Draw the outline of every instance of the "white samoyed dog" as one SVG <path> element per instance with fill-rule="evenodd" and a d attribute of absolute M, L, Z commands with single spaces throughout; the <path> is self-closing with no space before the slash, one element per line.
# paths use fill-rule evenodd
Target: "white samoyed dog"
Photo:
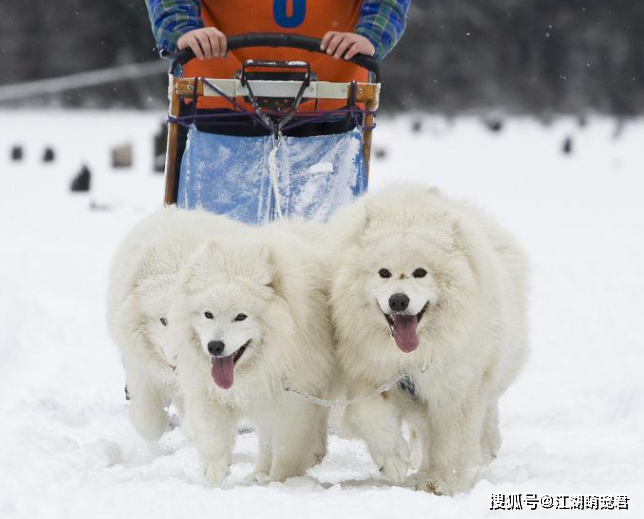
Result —
<path fill-rule="evenodd" d="M 351 398 L 369 394 L 384 383 L 403 373 L 407 375 L 396 388 L 377 397 L 347 406 L 344 415 L 345 427 L 366 441 L 372 457 L 386 477 L 398 483 L 406 481 L 409 464 L 409 448 L 401 433 L 401 420 L 408 420 L 422 443 L 422 461 L 412 483 L 416 488 L 448 495 L 469 489 L 475 480 L 476 468 L 487 464 L 501 447 L 498 423 L 498 399 L 516 377 L 527 358 L 527 261 L 524 253 L 515 240 L 490 217 L 468 203 L 447 198 L 436 189 L 404 184 L 367 195 L 351 206 L 340 210 L 330 222 L 334 245 L 334 272 L 331 293 L 332 316 L 336 331 L 338 360 Z"/>
<path fill-rule="evenodd" d="M 309 224 L 284 221 L 260 227 L 249 227 L 209 213 L 164 209 L 142 223 L 125 242 L 132 244 L 131 254 L 118 254 L 113 272 L 121 272 L 117 258 L 130 263 L 132 254 L 146 258 L 141 262 L 159 278 L 150 290 L 158 290 L 158 310 L 149 318 L 138 309 L 134 315 L 124 308 L 117 317 L 118 297 L 111 297 L 113 333 L 123 353 L 131 404 L 141 410 L 132 413 L 135 425 L 140 411 L 142 420 L 156 422 L 155 437 L 163 431 L 158 417 L 163 413 L 162 399 L 137 401 L 137 391 L 143 385 L 147 393 L 157 393 L 159 386 L 172 386 L 182 399 L 182 424 L 190 438 L 196 443 L 207 483 L 221 485 L 229 471 L 238 422 L 248 418 L 256 427 L 259 439 L 259 456 L 252 476 L 279 481 L 302 474 L 325 456 L 328 411 L 301 396 L 284 390 L 285 383 L 317 398 L 326 398 L 334 373 L 333 340 L 328 303 L 328 283 L 320 259 L 304 238 Z M 113 276 L 112 281 L 126 285 L 115 292 L 135 298 L 141 269 L 131 268 L 129 276 Z M 149 357 L 148 369 L 140 363 L 132 373 L 128 356 Z M 156 236 L 164 236 L 162 246 L 145 229 L 157 229 Z M 122 326 L 133 321 L 141 326 L 123 333 Z M 147 333 L 148 325 L 157 331 Z M 148 342 L 141 339 L 153 335 Z"/>
<path fill-rule="evenodd" d="M 176 360 L 167 342 L 169 302 L 175 281 L 180 270 L 190 255 L 208 238 L 225 230 L 242 229 L 242 225 L 225 218 L 198 211 L 188 212 L 170 208 L 157 211 L 140 222 L 122 241 L 113 258 L 108 281 L 107 321 L 110 335 L 121 351 L 123 364 L 126 372 L 126 393 L 128 397 L 130 418 L 137 432 L 146 440 L 156 441 L 168 427 L 168 416 L 164 408 L 172 401 L 180 413 L 183 408 L 175 374 Z"/>

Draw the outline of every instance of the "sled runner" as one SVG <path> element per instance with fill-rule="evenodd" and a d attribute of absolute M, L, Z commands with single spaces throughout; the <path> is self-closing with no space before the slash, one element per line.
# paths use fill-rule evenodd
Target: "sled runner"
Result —
<path fill-rule="evenodd" d="M 371 74 L 373 82 L 350 81 L 338 82 L 318 80 L 315 68 L 315 53 L 321 53 L 319 39 L 293 34 L 251 33 L 228 37 L 228 51 L 256 48 L 272 48 L 284 55 L 284 49 L 292 50 L 296 57 L 311 55 L 312 59 L 279 61 L 244 59 L 232 78 L 183 77 L 183 67 L 195 58 L 191 50 L 182 51 L 172 58 L 169 76 L 169 102 L 168 141 L 165 171 L 165 203 L 189 209 L 201 208 L 248 223 L 259 224 L 284 216 L 294 215 L 316 220 L 325 220 L 336 208 L 349 202 L 367 189 L 371 138 L 380 90 L 380 76 L 377 61 L 365 56 L 356 56 L 350 61 Z M 345 60 L 338 60 L 338 66 L 347 66 Z"/>

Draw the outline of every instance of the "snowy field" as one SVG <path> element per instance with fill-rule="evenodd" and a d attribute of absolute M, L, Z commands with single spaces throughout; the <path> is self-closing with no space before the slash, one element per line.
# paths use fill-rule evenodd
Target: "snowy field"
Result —
<path fill-rule="evenodd" d="M 572 120 L 560 120 L 547 127 L 529 120 L 509 120 L 500 132 L 491 132 L 477 119 L 424 118 L 419 132 L 412 132 L 412 119 L 380 120 L 373 149 L 386 155 L 373 160 L 372 189 L 407 178 L 437 185 L 447 193 L 476 200 L 521 238 L 534 264 L 531 317 L 533 355 L 525 371 L 501 402 L 503 447 L 470 494 L 441 498 L 383 482 L 361 442 L 331 438 L 329 456 L 305 476 L 282 484 L 253 485 L 243 482 L 257 454 L 254 433 L 240 434 L 231 474 L 222 490 L 204 487 L 195 451 L 178 427 L 166 434 L 154 449 L 138 438 L 128 421 L 119 356 L 107 336 L 105 321 L 106 272 L 112 252 L 128 228 L 162 200 L 162 177 L 152 174 L 151 136 L 157 131 L 162 114 L 62 114 L 0 113 L 0 499 L 0 519 L 279 518 L 349 518 L 644 517 L 644 121 L 619 127 L 611 120 L 593 119 L 583 128 Z M 553 495 L 629 495 L 629 511 L 524 510 L 520 512 L 490 511 L 490 495 L 495 493 Z M 111 170 L 108 147 L 129 142 L 136 144 L 132 170 Z M 69 195 L 67 185 L 84 162 L 93 172 L 91 194 Z M 24 143 L 24 162 L 10 163 L 9 148 Z M 57 161 L 46 165 L 39 159 L 47 144 L 57 151 Z M 572 137 L 572 154 L 562 154 L 562 142 Z"/>

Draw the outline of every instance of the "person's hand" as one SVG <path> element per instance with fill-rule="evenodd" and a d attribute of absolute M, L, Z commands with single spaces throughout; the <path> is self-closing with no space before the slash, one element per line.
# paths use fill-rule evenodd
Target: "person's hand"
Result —
<path fill-rule="evenodd" d="M 376 50 L 372 43 L 365 37 L 351 32 L 341 32 L 329 31 L 324 36 L 321 42 L 321 50 L 337 59 L 343 58 L 348 61 L 358 54 L 363 54 L 369 56 L 373 56 Z"/>
<path fill-rule="evenodd" d="M 213 27 L 205 27 L 187 32 L 178 39 L 177 46 L 180 51 L 188 48 L 192 49 L 196 57 L 201 60 L 225 56 L 227 49 L 227 40 L 225 35 L 220 31 Z"/>

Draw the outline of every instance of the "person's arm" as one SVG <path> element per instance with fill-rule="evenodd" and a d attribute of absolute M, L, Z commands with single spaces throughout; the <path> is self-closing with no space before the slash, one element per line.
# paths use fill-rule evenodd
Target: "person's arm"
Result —
<path fill-rule="evenodd" d="M 343 58 L 349 60 L 357 54 L 372 56 L 380 62 L 394 47 L 404 32 L 407 13 L 412 0 L 364 0 L 361 8 L 360 17 L 354 32 L 344 32 L 328 31 L 322 39 L 321 49 L 337 59 Z"/>
<path fill-rule="evenodd" d="M 146 0 L 147 7 L 159 53 L 162 57 L 190 47 L 198 59 L 208 59 L 225 55 L 227 50 L 227 40 L 225 34 L 213 27 L 204 27 L 200 15 L 200 0 Z"/>
<path fill-rule="evenodd" d="M 400 39 L 405 29 L 407 13 L 412 0 L 363 0 L 359 21 L 354 32 L 368 39 L 375 47 L 374 57 L 380 62 L 394 47 Z"/>
<path fill-rule="evenodd" d="M 200 0 L 145 0 L 157 48 L 161 56 L 177 52 L 178 48 L 178 40 L 185 34 L 196 29 L 203 28 L 203 23 L 200 17 Z"/>

